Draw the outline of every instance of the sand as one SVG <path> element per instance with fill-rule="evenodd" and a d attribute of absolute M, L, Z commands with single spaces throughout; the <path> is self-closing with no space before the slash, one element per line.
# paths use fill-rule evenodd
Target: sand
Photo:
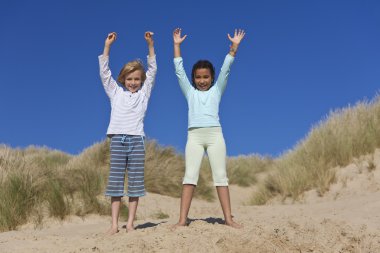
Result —
<path fill-rule="evenodd" d="M 230 186 L 233 213 L 236 221 L 244 225 L 243 229 L 234 229 L 223 225 L 222 214 L 218 201 L 208 202 L 196 199 L 192 203 L 190 214 L 191 222 L 189 226 L 172 231 L 171 226 L 177 222 L 180 199 L 150 193 L 140 201 L 135 231 L 128 233 L 123 229 L 115 235 L 109 236 L 104 233 L 110 227 L 110 217 L 106 216 L 90 215 L 83 218 L 72 216 L 61 222 L 51 219 L 44 220 L 42 228 L 35 228 L 33 224 L 27 224 L 14 231 L 0 233 L 0 252 L 114 252 L 283 252 L 380 252 L 380 152 L 378 149 L 374 155 L 359 159 L 345 168 L 337 168 L 338 180 L 322 198 L 314 191 L 307 192 L 302 200 L 297 203 L 285 202 L 289 204 L 275 203 L 264 206 L 250 206 L 246 205 L 254 189 Z M 158 219 L 157 213 L 167 214 L 170 218 Z M 376 168 L 367 169 L 369 160 L 374 162 Z"/>

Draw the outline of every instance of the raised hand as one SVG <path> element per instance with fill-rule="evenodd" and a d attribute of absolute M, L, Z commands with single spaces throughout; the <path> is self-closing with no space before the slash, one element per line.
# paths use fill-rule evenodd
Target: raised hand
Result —
<path fill-rule="evenodd" d="M 181 28 L 176 28 L 173 32 L 173 38 L 174 44 L 180 45 L 178 44 L 180 44 L 184 41 L 187 36 L 188 35 L 183 35 L 185 36 L 181 37 Z"/>
<path fill-rule="evenodd" d="M 113 32 L 109 33 L 105 41 L 105 46 L 109 46 L 116 40 L 117 36 L 116 32 Z"/>
<path fill-rule="evenodd" d="M 149 45 L 153 45 L 154 42 L 153 37 L 154 33 L 149 31 L 147 31 L 146 33 L 145 31 L 144 37 L 148 44 Z"/>
<path fill-rule="evenodd" d="M 112 32 L 108 34 L 106 39 L 105 42 L 103 53 L 103 56 L 107 56 L 107 57 L 109 56 L 110 48 L 111 44 L 116 40 L 117 36 L 116 32 Z"/>
<path fill-rule="evenodd" d="M 244 38 L 245 34 L 244 30 L 240 29 L 235 29 L 234 36 L 235 37 L 231 37 L 229 33 L 228 36 L 228 37 L 231 42 L 236 45 L 239 45 L 242 39 Z"/>
<path fill-rule="evenodd" d="M 243 38 L 244 38 L 245 34 L 244 30 L 240 29 L 235 29 L 234 36 L 235 37 L 231 37 L 230 34 L 227 34 L 229 39 L 232 43 L 231 47 L 230 45 L 230 50 L 229 54 L 234 57 L 236 56 L 236 53 L 240 43 Z"/>
<path fill-rule="evenodd" d="M 155 34 L 152 32 L 148 31 L 144 33 L 144 37 L 147 42 L 148 46 L 149 53 L 149 57 L 153 57 L 155 55 L 154 44 L 153 35 Z"/>

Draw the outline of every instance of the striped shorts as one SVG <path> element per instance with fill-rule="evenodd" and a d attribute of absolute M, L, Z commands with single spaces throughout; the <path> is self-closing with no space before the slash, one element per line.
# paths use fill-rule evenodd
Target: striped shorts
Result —
<path fill-rule="evenodd" d="M 144 176 L 145 148 L 144 137 L 137 135 L 126 135 L 118 134 L 112 136 L 110 146 L 110 171 L 105 195 L 115 197 L 127 196 L 132 197 L 140 197 L 145 195 Z M 128 193 L 124 192 L 125 177 L 126 169 L 128 174 Z"/>

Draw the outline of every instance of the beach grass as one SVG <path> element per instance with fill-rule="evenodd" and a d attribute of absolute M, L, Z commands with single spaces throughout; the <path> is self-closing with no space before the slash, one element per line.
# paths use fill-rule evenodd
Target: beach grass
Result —
<path fill-rule="evenodd" d="M 329 190 L 329 186 L 335 181 L 335 168 L 345 166 L 352 162 L 354 158 L 373 153 L 375 149 L 380 147 L 380 96 L 376 96 L 372 101 L 362 101 L 353 106 L 349 106 L 345 108 L 332 111 L 322 120 L 311 129 L 307 136 L 291 149 L 275 160 L 268 170 L 268 176 L 260 184 L 259 189 L 254 195 L 251 200 L 251 204 L 264 204 L 269 200 L 275 196 L 279 197 L 283 200 L 287 198 L 297 200 L 301 198 L 304 192 L 315 188 L 320 196 Z M 374 170 L 373 165 L 369 167 Z"/>
<path fill-rule="evenodd" d="M 109 170 L 109 140 L 106 139 L 91 146 L 76 156 L 44 147 L 11 148 L 5 145 L 0 145 L 0 231 L 13 230 L 27 222 L 42 223 L 44 217 L 53 217 L 61 220 L 70 215 L 84 216 L 91 213 L 110 215 L 110 200 L 104 196 Z M 375 149 L 380 147 L 380 97 L 376 96 L 373 100 L 360 102 L 353 106 L 332 111 L 309 131 L 306 137 L 285 153 L 276 158 L 254 155 L 227 157 L 227 171 L 230 184 L 246 187 L 255 185 L 255 190 L 249 204 L 263 205 L 273 198 L 299 200 L 307 190 L 315 189 L 322 196 L 335 180 L 335 168 L 347 165 L 359 156 L 373 153 Z M 148 192 L 180 198 L 185 167 L 184 155 L 176 151 L 173 147 L 161 146 L 154 140 L 146 140 L 145 183 Z M 214 202 L 216 197 L 209 161 L 206 155 L 202 161 L 200 175 L 194 197 Z M 369 162 L 367 170 L 375 170 L 373 163 Z M 126 205 L 122 212 L 122 216 L 129 213 Z"/>
<path fill-rule="evenodd" d="M 110 215 L 110 200 L 104 197 L 105 188 L 109 171 L 109 140 L 106 139 L 89 147 L 78 155 L 71 155 L 44 147 L 11 148 L 5 145 L 0 145 L 0 231 L 15 230 L 18 226 L 32 220 L 37 226 L 42 223 L 44 217 L 52 217 L 62 220 L 69 215 L 84 216 L 91 213 Z M 145 182 L 147 191 L 154 193 L 180 198 L 182 189 L 182 179 L 184 175 L 185 167 L 184 156 L 176 151 L 173 147 L 163 147 L 154 140 L 147 140 L 146 145 Z M 215 190 L 207 157 L 205 157 L 194 197 L 210 201 L 215 201 Z M 238 174 L 239 166 L 233 160 L 233 176 Z M 127 206 L 123 205 L 121 216 L 129 214 Z M 247 164 L 240 169 L 247 170 Z M 247 176 L 247 172 L 240 173 Z M 253 176 L 250 182 L 254 182 Z M 246 181 L 243 185 L 249 185 Z"/>

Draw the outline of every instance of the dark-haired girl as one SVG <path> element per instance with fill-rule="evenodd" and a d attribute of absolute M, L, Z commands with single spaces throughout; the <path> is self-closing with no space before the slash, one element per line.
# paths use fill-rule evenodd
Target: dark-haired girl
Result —
<path fill-rule="evenodd" d="M 180 51 L 180 45 L 185 39 L 187 35 L 181 36 L 181 29 L 178 28 L 173 31 L 174 49 L 174 62 L 176 74 L 182 91 L 186 97 L 189 109 L 188 114 L 188 135 L 185 153 L 186 161 L 186 167 L 183 185 L 180 209 L 180 217 L 178 222 L 174 227 L 187 225 L 187 218 L 194 190 L 197 184 L 202 159 L 205 151 L 207 152 L 211 167 L 214 184 L 216 188 L 223 212 L 226 225 L 237 228 L 241 228 L 241 225 L 233 221 L 231 213 L 231 209 L 227 175 L 226 170 L 226 147 L 219 119 L 219 105 L 221 98 L 226 86 L 231 64 L 233 63 L 238 47 L 245 34 L 244 30 L 236 30 L 232 38 L 228 33 L 228 38 L 232 43 L 230 50 L 225 59 L 217 80 L 215 80 L 215 71 L 213 66 L 209 61 L 205 60 L 198 61 L 193 67 L 192 72 L 192 84 L 188 81 L 183 65 L 183 61 Z"/>

